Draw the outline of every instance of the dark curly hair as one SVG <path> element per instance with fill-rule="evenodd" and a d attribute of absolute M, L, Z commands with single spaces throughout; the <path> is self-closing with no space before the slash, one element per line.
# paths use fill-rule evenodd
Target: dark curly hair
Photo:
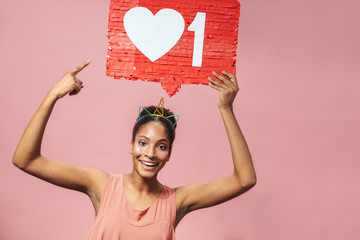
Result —
<path fill-rule="evenodd" d="M 152 121 L 159 122 L 163 123 L 161 124 L 165 127 L 170 143 L 170 147 L 169 145 L 170 150 L 171 150 L 173 142 L 175 138 L 175 130 L 176 126 L 177 126 L 175 117 L 173 116 L 166 119 L 164 118 L 175 114 L 169 110 L 164 108 L 164 113 L 164 117 L 156 116 L 151 115 L 146 111 L 143 108 L 139 116 L 136 121 L 132 134 L 132 140 L 134 143 L 135 137 L 141 126 L 142 126 Z M 151 106 L 145 107 L 150 113 L 154 113 L 157 107 L 152 105 Z"/>

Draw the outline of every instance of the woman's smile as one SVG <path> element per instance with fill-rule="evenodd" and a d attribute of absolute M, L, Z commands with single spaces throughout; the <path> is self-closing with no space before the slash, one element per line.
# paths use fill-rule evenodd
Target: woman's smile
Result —
<path fill-rule="evenodd" d="M 139 162 L 144 166 L 142 167 L 146 170 L 154 170 L 158 165 L 159 167 L 159 162 L 155 163 L 157 162 L 151 162 L 139 160 Z"/>

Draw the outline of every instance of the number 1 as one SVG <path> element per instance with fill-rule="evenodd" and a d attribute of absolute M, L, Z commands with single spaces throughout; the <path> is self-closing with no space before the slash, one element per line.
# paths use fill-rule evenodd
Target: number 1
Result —
<path fill-rule="evenodd" d="M 192 66 L 199 67 L 203 66 L 202 65 L 202 57 L 203 51 L 204 39 L 205 25 L 206 13 L 200 12 L 198 12 L 194 20 L 188 28 L 189 31 L 194 31 L 195 33 L 194 42 L 193 57 Z"/>

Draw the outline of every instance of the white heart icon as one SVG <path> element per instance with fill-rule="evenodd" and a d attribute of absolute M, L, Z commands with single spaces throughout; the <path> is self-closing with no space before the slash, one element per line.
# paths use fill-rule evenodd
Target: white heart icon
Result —
<path fill-rule="evenodd" d="M 136 7 L 129 10 L 124 17 L 124 27 L 127 34 L 136 47 L 148 58 L 153 62 L 155 61 L 167 53 L 178 41 L 184 32 L 185 23 L 181 14 L 173 9 L 163 9 L 153 15 L 151 11 L 143 7 Z"/>

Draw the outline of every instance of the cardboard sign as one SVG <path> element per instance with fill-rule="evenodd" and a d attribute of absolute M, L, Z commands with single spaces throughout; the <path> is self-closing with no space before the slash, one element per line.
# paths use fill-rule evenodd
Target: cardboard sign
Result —
<path fill-rule="evenodd" d="M 212 71 L 220 72 L 224 70 L 235 74 L 235 67 L 240 5 L 237 0 L 142 0 L 138 1 L 122 0 L 111 0 L 110 7 L 108 29 L 108 46 L 106 70 L 106 74 L 116 79 L 141 80 L 159 82 L 171 97 L 178 91 L 182 84 L 208 84 L 207 77 L 211 75 Z"/>

